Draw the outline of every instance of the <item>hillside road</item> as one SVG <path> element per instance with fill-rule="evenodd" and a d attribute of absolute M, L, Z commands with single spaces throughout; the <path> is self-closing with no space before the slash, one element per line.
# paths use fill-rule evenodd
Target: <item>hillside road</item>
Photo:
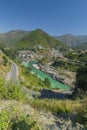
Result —
<path fill-rule="evenodd" d="M 18 81 L 18 76 L 19 72 L 18 71 L 18 67 L 12 60 L 11 62 L 11 69 L 7 76 L 7 81 L 12 80 L 15 82 Z"/>

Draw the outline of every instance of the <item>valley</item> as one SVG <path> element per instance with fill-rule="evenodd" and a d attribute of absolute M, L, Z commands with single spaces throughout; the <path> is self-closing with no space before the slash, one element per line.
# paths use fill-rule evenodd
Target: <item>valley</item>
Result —
<path fill-rule="evenodd" d="M 3 39 L 0 37 L 0 82 L 0 115 L 2 123 L 0 127 L 4 130 L 9 129 L 13 130 L 15 126 L 15 128 L 21 130 L 25 128 L 28 130 L 29 126 L 33 130 L 55 130 L 59 129 L 64 130 L 68 129 L 81 130 L 87 130 L 87 116 L 85 116 L 87 113 L 87 89 L 86 85 L 87 81 L 87 60 L 86 62 L 87 57 L 87 53 L 86 49 L 83 51 L 72 47 L 67 45 L 63 42 L 57 40 L 39 28 L 35 30 L 26 32 L 27 31 L 12 31 L 9 33 L 3 34 Z M 72 40 L 72 44 L 75 44 L 75 41 Z M 24 126 L 21 123 L 23 120 Z"/>

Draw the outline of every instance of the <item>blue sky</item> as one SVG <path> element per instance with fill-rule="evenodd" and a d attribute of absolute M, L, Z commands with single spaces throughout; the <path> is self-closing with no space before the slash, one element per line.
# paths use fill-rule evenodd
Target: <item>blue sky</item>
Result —
<path fill-rule="evenodd" d="M 0 33 L 7 32 L 11 30 L 33 30 L 37 28 L 40 28 L 47 32 L 51 35 L 62 35 L 67 33 L 76 35 L 87 34 L 87 0 L 0 0 Z"/>

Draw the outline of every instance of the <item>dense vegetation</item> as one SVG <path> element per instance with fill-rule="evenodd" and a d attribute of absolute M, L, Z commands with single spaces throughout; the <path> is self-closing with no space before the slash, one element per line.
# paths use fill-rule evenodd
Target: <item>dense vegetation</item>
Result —
<path fill-rule="evenodd" d="M 6 66 L 8 62 L 8 59 L 4 54 L 2 58 L 3 60 L 3 65 Z"/>
<path fill-rule="evenodd" d="M 53 60 L 52 66 L 56 67 L 54 68 L 59 68 L 71 71 L 76 72 L 77 72 L 78 67 L 79 68 L 83 68 L 86 64 L 87 66 L 87 60 L 86 62 L 87 57 L 87 53 L 85 50 L 84 52 L 80 51 L 75 51 L 64 46 L 61 48 L 60 49 L 62 52 L 64 56 L 63 58 L 58 57 L 54 59 Z"/>
<path fill-rule="evenodd" d="M 79 89 L 82 89 L 86 94 L 87 90 L 87 66 L 82 67 L 84 68 L 79 68 L 77 71 L 77 76 L 76 77 L 77 81 L 75 82 L 78 84 L 76 84 Z"/>
<path fill-rule="evenodd" d="M 22 90 L 22 87 L 20 85 L 16 84 L 15 84 L 10 81 L 10 83 L 5 83 L 5 80 L 1 78 L 0 79 L 0 99 L 6 99 L 4 100 L 10 99 L 21 100 L 21 101 L 25 99 L 26 99 L 26 95 L 25 94 Z"/>
<path fill-rule="evenodd" d="M 7 108 L 2 110 L 0 113 L 0 130 L 41 130 L 41 129 L 38 122 L 34 119 L 33 118 L 32 116 L 28 115 L 22 110 L 20 112 L 20 108 L 18 108 L 16 107 L 18 106 L 14 107 L 11 106 Z"/>
<path fill-rule="evenodd" d="M 70 63 L 70 61 L 62 60 L 57 58 L 57 60 L 56 58 L 52 64 L 53 67 L 58 68 L 59 68 L 71 71 L 76 72 L 77 68 L 78 68 L 78 64 L 75 63 L 71 61 Z"/>
<path fill-rule="evenodd" d="M 87 66 L 82 67 L 77 69 L 76 82 L 76 88 L 75 86 L 74 95 L 77 97 L 82 98 L 86 97 L 84 96 L 87 95 Z"/>
<path fill-rule="evenodd" d="M 5 49 L 3 48 L 2 50 L 4 54 L 10 58 L 10 59 L 15 60 L 17 55 L 17 51 L 13 49 Z"/>

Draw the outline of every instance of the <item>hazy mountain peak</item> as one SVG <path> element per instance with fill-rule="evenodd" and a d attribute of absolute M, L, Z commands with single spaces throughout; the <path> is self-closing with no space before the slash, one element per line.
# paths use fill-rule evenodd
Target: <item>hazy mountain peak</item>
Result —
<path fill-rule="evenodd" d="M 72 47 L 73 46 L 77 46 L 79 43 L 79 39 L 75 36 L 71 34 L 66 34 L 61 36 L 55 37 L 55 38 L 60 41 L 66 44 L 67 44 L 67 45 Z"/>

